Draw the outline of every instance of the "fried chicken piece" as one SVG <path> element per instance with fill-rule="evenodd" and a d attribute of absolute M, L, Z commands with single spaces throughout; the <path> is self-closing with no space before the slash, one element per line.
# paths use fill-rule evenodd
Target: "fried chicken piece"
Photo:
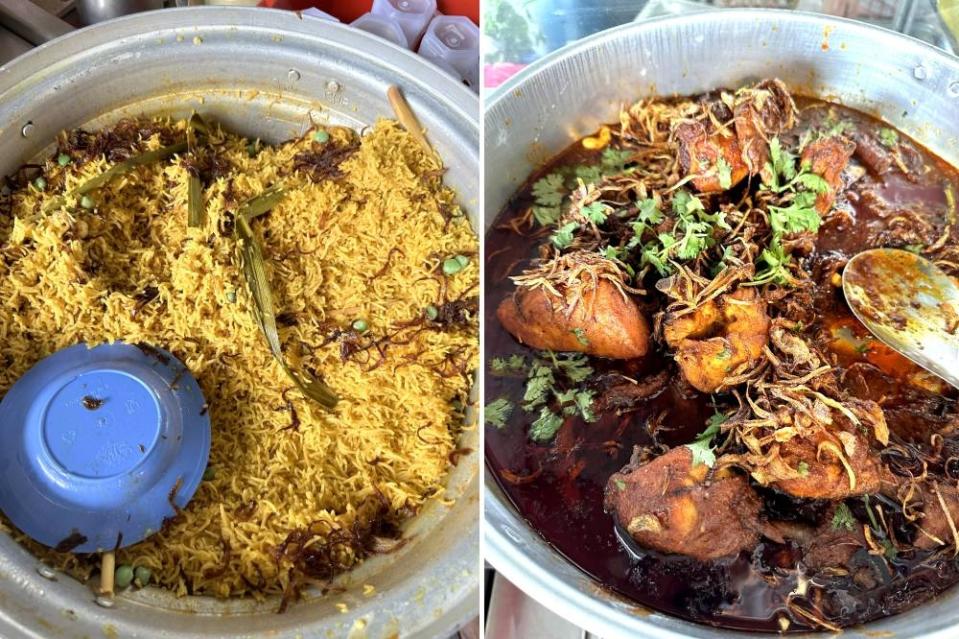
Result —
<path fill-rule="evenodd" d="M 725 97 L 705 107 L 712 117 L 704 121 L 683 122 L 676 127 L 674 136 L 679 145 L 678 157 L 681 168 L 686 176 L 695 176 L 691 182 L 700 193 L 719 192 L 733 187 L 749 175 L 762 174 L 767 181 L 772 177 L 765 174 L 769 159 L 769 140 L 793 126 L 796 107 L 785 85 L 780 80 L 770 79 L 739 91 L 734 98 Z M 730 184 L 723 186 L 717 162 L 723 159 L 729 169 Z M 729 105 L 732 106 L 732 120 L 724 121 L 730 116 Z"/>
<path fill-rule="evenodd" d="M 743 159 L 750 175 L 761 174 L 767 182 L 773 177 L 766 174 L 766 167 L 770 160 L 769 142 L 774 137 L 794 126 L 796 107 L 784 83 L 777 79 L 765 80 L 750 88 L 742 90 L 737 94 L 734 109 L 735 128 Z"/>
<path fill-rule="evenodd" d="M 795 497 L 816 499 L 839 500 L 852 496 L 876 493 L 880 488 L 883 469 L 878 453 L 871 448 L 868 438 L 858 429 L 848 424 L 848 428 L 837 428 L 830 432 L 820 431 L 813 437 L 794 437 L 781 444 L 780 457 L 791 468 L 805 467 L 806 471 L 803 476 L 773 481 L 773 486 Z M 838 425 L 842 422 L 838 419 L 834 424 Z"/>
<path fill-rule="evenodd" d="M 602 412 L 624 412 L 633 409 L 649 400 L 658 396 L 667 388 L 670 380 L 669 371 L 663 370 L 658 373 L 636 381 L 619 375 L 617 383 L 613 383 L 604 389 L 597 404 Z"/>
<path fill-rule="evenodd" d="M 564 290 L 557 297 L 542 287 L 518 287 L 513 295 L 503 300 L 497 310 L 497 317 L 505 329 L 521 342 L 537 349 L 585 353 L 591 355 L 616 359 L 629 359 L 644 356 L 649 348 L 649 326 L 636 304 L 609 281 L 601 280 L 591 287 L 583 285 L 580 298 L 575 298 Z"/>
<path fill-rule="evenodd" d="M 682 554 L 705 561 L 735 554 L 754 547 L 759 537 L 760 500 L 750 487 L 746 478 L 728 469 L 717 471 L 709 478 L 710 470 L 705 464 L 693 465 L 692 452 L 687 446 L 679 446 L 650 462 L 640 465 L 630 464 L 611 476 L 606 488 L 605 507 L 640 545 L 666 553 Z"/>
<path fill-rule="evenodd" d="M 710 133 L 703 122 L 685 122 L 676 127 L 675 137 L 679 144 L 678 158 L 684 174 L 698 176 L 691 180 L 693 185 L 699 192 L 706 193 L 720 192 L 736 185 L 749 174 L 738 140 L 731 130 L 715 130 Z M 717 162 L 721 157 L 730 168 L 730 183 L 725 189 L 721 183 Z"/>
<path fill-rule="evenodd" d="M 919 522 L 920 530 L 915 539 L 915 546 L 924 549 L 934 549 L 944 545 L 959 544 L 959 540 L 955 536 L 953 531 L 955 526 L 959 526 L 959 489 L 953 484 L 947 482 L 938 484 L 933 486 L 923 485 L 921 491 L 923 506 L 923 516 Z"/>
<path fill-rule="evenodd" d="M 801 159 L 802 164 L 809 164 L 812 171 L 820 176 L 825 180 L 829 187 L 827 191 L 817 195 L 815 207 L 819 215 L 826 215 L 832 208 L 836 195 L 842 184 L 842 173 L 847 166 L 852 155 L 856 148 L 856 144 L 841 136 L 833 136 L 816 140 L 809 143 L 802 152 Z"/>
<path fill-rule="evenodd" d="M 723 386 L 727 377 L 736 375 L 755 363 L 760 357 L 767 342 L 770 323 L 765 303 L 754 288 L 740 288 L 732 293 L 721 295 L 703 304 L 691 313 L 680 315 L 672 313 L 666 315 L 663 334 L 668 345 L 676 350 L 675 359 L 686 378 L 692 386 L 704 393 L 714 392 Z"/>
<path fill-rule="evenodd" d="M 892 167 L 894 161 L 890 152 L 877 140 L 873 136 L 866 133 L 857 131 L 851 135 L 856 145 L 854 154 L 866 167 L 872 173 L 877 176 L 881 176 L 888 172 Z"/>
<path fill-rule="evenodd" d="M 802 548 L 802 563 L 809 572 L 813 574 L 832 569 L 847 569 L 855 553 L 867 546 L 862 526 L 853 522 L 851 530 L 845 526 L 834 527 L 833 522 L 838 504 L 832 504 L 824 515 L 821 524 L 815 525 L 794 521 L 773 521 L 765 525 L 762 531 L 765 536 L 779 543 L 784 543 L 788 540 L 793 541 Z"/>

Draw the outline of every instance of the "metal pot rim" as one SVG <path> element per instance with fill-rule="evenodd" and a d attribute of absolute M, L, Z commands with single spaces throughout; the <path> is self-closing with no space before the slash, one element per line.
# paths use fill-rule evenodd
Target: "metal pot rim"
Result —
<path fill-rule="evenodd" d="M 625 639 L 642 636 L 652 639 L 714 638 L 718 636 L 738 636 L 745 637 L 776 636 L 716 629 L 652 611 L 607 589 L 566 559 L 527 522 L 499 487 L 488 464 L 484 470 L 486 490 L 484 504 L 483 542 L 485 559 L 519 588 L 543 605 L 590 632 L 607 639 Z M 749 21 L 807 23 L 822 31 L 825 27 L 837 25 L 871 39 L 876 46 L 900 53 L 918 53 L 926 59 L 930 58 L 959 75 L 959 60 L 923 41 L 883 28 L 847 19 L 800 11 L 764 9 L 725 9 L 721 12 L 706 12 L 682 16 L 665 16 L 618 26 L 583 38 L 551 53 L 522 70 L 497 89 L 484 104 L 485 144 L 489 148 L 496 125 L 492 120 L 493 112 L 525 93 L 528 84 L 557 65 L 596 49 L 606 47 L 627 36 L 643 36 L 688 25 L 729 24 Z M 491 179 L 485 185 L 485 223 L 488 227 L 499 213 L 503 201 L 492 191 Z M 926 639 L 945 639 L 954 635 L 954 627 L 935 620 L 921 634 Z M 927 603 L 912 610 L 867 624 L 865 631 L 886 619 L 901 619 L 908 615 L 923 616 Z M 564 564 L 557 568 L 541 561 L 543 555 L 553 555 Z M 522 546 L 529 546 L 540 556 L 537 562 Z M 860 636 L 857 628 L 845 630 L 849 636 Z M 558 117 L 550 126 L 560 127 L 566 124 Z M 526 178 L 520 175 L 516 187 Z"/>

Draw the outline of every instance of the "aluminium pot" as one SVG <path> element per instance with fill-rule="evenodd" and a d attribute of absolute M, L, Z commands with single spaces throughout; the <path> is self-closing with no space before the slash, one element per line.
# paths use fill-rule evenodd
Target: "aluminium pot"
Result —
<path fill-rule="evenodd" d="M 476 226 L 479 164 L 478 102 L 474 94 L 429 63 L 385 41 L 338 24 L 275 10 L 207 7 L 182 9 L 131 16 L 75 32 L 35 49 L 0 70 L 0 174 L 7 175 L 24 162 L 49 151 L 59 130 L 106 125 L 124 116 L 164 114 L 184 117 L 196 110 L 241 134 L 275 143 L 303 133 L 313 121 L 361 128 L 393 113 L 385 93 L 390 84 L 400 85 L 448 169 L 446 176 Z M 156 638 L 172 639 L 258 637 L 282 638 L 341 637 L 372 639 L 391 637 L 443 637 L 476 614 L 478 603 L 478 451 L 462 458 L 448 479 L 446 497 L 456 498 L 451 505 L 431 503 L 404 530 L 410 542 L 393 554 L 373 557 L 336 581 L 331 595 L 310 594 L 278 616 L 276 597 L 260 603 L 250 599 L 220 600 L 209 597 L 183 597 L 155 588 L 120 594 L 112 610 L 96 606 L 91 588 L 61 574 L 53 581 L 38 575 L 39 561 L 6 535 L 0 535 L 0 636 L 5 639 Z M 460 446 L 479 451 L 477 431 L 466 430 Z M 363 584 L 375 586 L 372 596 L 363 595 Z"/>
<path fill-rule="evenodd" d="M 911 136 L 951 164 L 959 167 L 959 59 L 916 40 L 890 31 L 842 19 L 787 11 L 728 10 L 628 24 L 590 37 L 547 56 L 512 79 L 487 103 L 484 116 L 485 145 L 484 220 L 487 228 L 531 172 L 580 137 L 595 131 L 600 124 L 616 121 L 620 105 L 645 96 L 697 93 L 721 87 L 734 87 L 762 77 L 778 76 L 798 93 L 823 98 L 876 115 Z M 604 589 L 557 553 L 518 513 L 486 469 L 484 548 L 487 560 L 508 579 L 545 606 L 604 639 L 759 636 L 711 628 L 647 610 Z M 847 637 L 919 637 L 945 639 L 959 633 L 959 590 L 955 589 L 906 613 L 845 631 Z"/>

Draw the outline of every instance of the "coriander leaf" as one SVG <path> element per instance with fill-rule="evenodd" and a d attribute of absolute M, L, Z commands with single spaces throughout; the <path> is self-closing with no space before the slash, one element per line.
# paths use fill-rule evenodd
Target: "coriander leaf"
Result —
<path fill-rule="evenodd" d="M 596 165 L 579 165 L 573 169 L 573 174 L 576 179 L 581 180 L 585 185 L 593 184 L 600 181 L 603 177 L 603 173 L 600 167 Z"/>
<path fill-rule="evenodd" d="M 557 229 L 551 236 L 551 240 L 556 247 L 562 249 L 569 247 L 572 243 L 574 238 L 574 234 L 580 227 L 578 223 L 574 222 L 570 222 Z"/>
<path fill-rule="evenodd" d="M 545 443 L 553 439 L 556 433 L 563 424 L 563 418 L 553 412 L 549 408 L 543 407 L 539 416 L 531 425 L 529 431 L 529 436 L 532 441 L 539 443 Z"/>
<path fill-rule="evenodd" d="M 899 135 L 898 137 L 898 132 L 890 128 L 881 128 L 878 133 L 880 141 L 884 146 L 891 148 L 895 147 L 898 143 Z"/>
<path fill-rule="evenodd" d="M 831 523 L 833 529 L 838 530 L 841 528 L 851 531 L 855 525 L 855 519 L 851 511 L 846 503 L 844 501 L 838 505 Z"/>
<path fill-rule="evenodd" d="M 808 172 L 803 172 L 797 176 L 796 180 L 802 185 L 811 191 L 818 193 L 824 193 L 829 191 L 829 185 L 827 181 L 816 173 Z"/>
<path fill-rule="evenodd" d="M 651 198 L 647 198 L 638 202 L 638 218 L 641 222 L 652 225 L 660 223 L 665 219 L 656 201 Z"/>
<path fill-rule="evenodd" d="M 490 367 L 492 372 L 497 375 L 505 375 L 522 369 L 525 363 L 524 357 L 515 354 L 507 358 L 495 357 L 490 360 Z"/>
<path fill-rule="evenodd" d="M 789 257 L 785 252 L 779 240 L 774 238 L 769 247 L 763 250 L 760 256 L 760 261 L 766 264 L 766 267 L 760 271 L 752 281 L 753 284 L 757 284 L 774 283 L 782 285 L 787 284 L 790 280 L 788 268 Z"/>
<path fill-rule="evenodd" d="M 685 445 L 692 451 L 692 467 L 704 464 L 711 468 L 714 466 L 716 459 L 715 455 L 708 441 L 697 441 Z"/>
<path fill-rule="evenodd" d="M 644 267 L 651 264 L 661 275 L 668 275 L 671 270 L 670 266 L 666 260 L 665 255 L 659 251 L 655 241 L 646 244 L 643 248 L 641 256 L 641 266 Z M 672 240 L 671 236 L 665 236 Z"/>
<path fill-rule="evenodd" d="M 540 225 L 545 226 L 552 225 L 559 221 L 562 215 L 562 210 L 560 206 L 533 206 L 532 209 L 533 216 Z"/>
<path fill-rule="evenodd" d="M 589 345 L 589 342 L 586 336 L 584 329 L 576 327 L 578 328 L 574 328 L 569 332 L 573 333 L 579 343 L 584 347 Z"/>
<path fill-rule="evenodd" d="M 621 149 L 607 148 L 602 153 L 601 165 L 605 173 L 610 174 L 619 173 L 623 171 L 624 167 L 629 161 L 633 155 L 633 151 Z"/>
<path fill-rule="evenodd" d="M 611 246 L 602 247 L 599 252 L 605 259 L 612 260 L 617 260 L 622 261 L 625 257 L 625 251 L 619 247 Z"/>
<path fill-rule="evenodd" d="M 524 410 L 531 411 L 546 403 L 555 381 L 552 369 L 548 366 L 537 362 L 530 370 L 524 395 Z"/>
<path fill-rule="evenodd" d="M 808 463 L 804 461 L 800 461 L 798 465 L 797 470 L 801 476 L 806 477 L 809 475 L 809 467 Z"/>
<path fill-rule="evenodd" d="M 832 119 L 827 119 L 824 123 L 825 127 L 827 127 L 820 132 L 820 137 L 832 137 L 843 134 L 847 130 L 854 128 L 853 123 L 849 120 L 842 120 L 836 121 Z"/>
<path fill-rule="evenodd" d="M 728 417 L 723 413 L 716 411 L 707 421 L 707 429 L 697 436 L 697 440 L 702 439 L 711 439 L 720 432 L 721 425 L 727 421 Z"/>
<path fill-rule="evenodd" d="M 588 390 L 577 391 L 574 399 L 576 407 L 584 420 L 588 422 L 593 422 L 597 419 L 595 415 L 592 411 L 592 406 L 594 399 L 594 395 L 592 391 Z"/>
<path fill-rule="evenodd" d="M 719 184 L 722 189 L 729 189 L 732 184 L 731 167 L 724 157 L 720 157 L 716 163 L 716 167 Z"/>
<path fill-rule="evenodd" d="M 562 175 L 558 173 L 552 173 L 536 181 L 533 185 L 532 192 L 537 204 L 544 207 L 557 207 L 561 205 L 566 193 L 565 181 Z"/>
<path fill-rule="evenodd" d="M 581 212 L 586 218 L 595 224 L 600 225 L 606 222 L 610 208 L 606 205 L 600 202 L 594 202 L 586 206 L 582 207 Z"/>
<path fill-rule="evenodd" d="M 774 234 L 778 235 L 808 231 L 817 232 L 822 222 L 821 218 L 815 207 L 815 194 L 811 192 L 797 193 L 788 207 L 769 206 L 770 222 Z"/>
<path fill-rule="evenodd" d="M 712 442 L 715 436 L 720 432 L 721 424 L 725 422 L 727 418 L 725 414 L 717 412 L 707 420 L 707 428 L 695 438 L 693 442 L 686 445 L 692 452 L 693 458 L 693 467 L 703 463 L 710 467 L 715 464 L 716 458 L 713 451 Z"/>
<path fill-rule="evenodd" d="M 499 398 L 487 404 L 484 409 L 484 419 L 486 423 L 501 429 L 505 426 L 513 409 L 513 403 L 504 398 Z"/>
<path fill-rule="evenodd" d="M 568 354 L 565 356 L 556 356 L 554 360 L 557 367 L 574 383 L 580 383 L 584 381 L 593 373 L 593 369 L 589 366 L 588 361 L 585 355 L 577 354 Z"/>

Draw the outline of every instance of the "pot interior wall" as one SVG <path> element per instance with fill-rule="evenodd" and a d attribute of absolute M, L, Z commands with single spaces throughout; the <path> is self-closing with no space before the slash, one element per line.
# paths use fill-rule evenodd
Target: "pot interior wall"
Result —
<path fill-rule="evenodd" d="M 582 40 L 543 59 L 504 85 L 484 110 L 485 140 L 484 224 L 487 229 L 512 195 L 535 169 L 575 140 L 595 130 L 600 124 L 618 121 L 620 106 L 645 96 L 689 95 L 719 88 L 735 87 L 770 75 L 782 79 L 799 93 L 828 99 L 878 116 L 915 138 L 950 163 L 959 166 L 959 60 L 919 41 L 859 23 L 794 12 L 745 10 L 720 12 L 630 24 Z M 518 514 L 487 471 L 484 538 L 488 561 L 525 591 L 579 625 L 606 639 L 634 637 L 729 637 L 741 634 L 688 623 L 644 609 L 603 589 L 553 550 Z M 889 636 L 953 636 L 949 628 L 959 623 L 956 591 L 914 610 L 846 633 L 851 637 L 890 632 Z"/>
<path fill-rule="evenodd" d="M 42 47 L 0 70 L 0 174 L 7 174 L 48 148 L 59 131 L 79 126 L 99 127 L 128 116 L 153 115 L 187 116 L 194 110 L 245 136 L 276 143 L 304 132 L 313 122 L 345 125 L 360 129 L 383 117 L 394 117 L 385 93 L 390 84 L 400 85 L 448 169 L 446 177 L 477 227 L 478 101 L 468 90 L 411 54 L 361 32 L 288 12 L 217 8 L 201 8 L 136 16 L 78 32 Z M 258 603 L 250 599 L 222 601 L 206 597 L 177 597 L 155 588 L 121 595 L 111 611 L 95 606 L 90 588 L 64 576 L 50 582 L 37 574 L 38 561 L 5 535 L 0 536 L 0 637 L 284 637 L 329 636 L 374 637 L 443 635 L 476 612 L 477 554 L 478 452 L 461 458 L 449 479 L 447 494 L 454 504 L 431 503 L 406 529 L 412 541 L 394 554 L 373 558 L 334 583 L 334 593 L 323 598 L 316 594 L 276 616 L 277 598 Z M 479 451 L 476 429 L 465 432 L 460 446 Z M 364 583 L 375 587 L 373 596 L 362 595 Z"/>

